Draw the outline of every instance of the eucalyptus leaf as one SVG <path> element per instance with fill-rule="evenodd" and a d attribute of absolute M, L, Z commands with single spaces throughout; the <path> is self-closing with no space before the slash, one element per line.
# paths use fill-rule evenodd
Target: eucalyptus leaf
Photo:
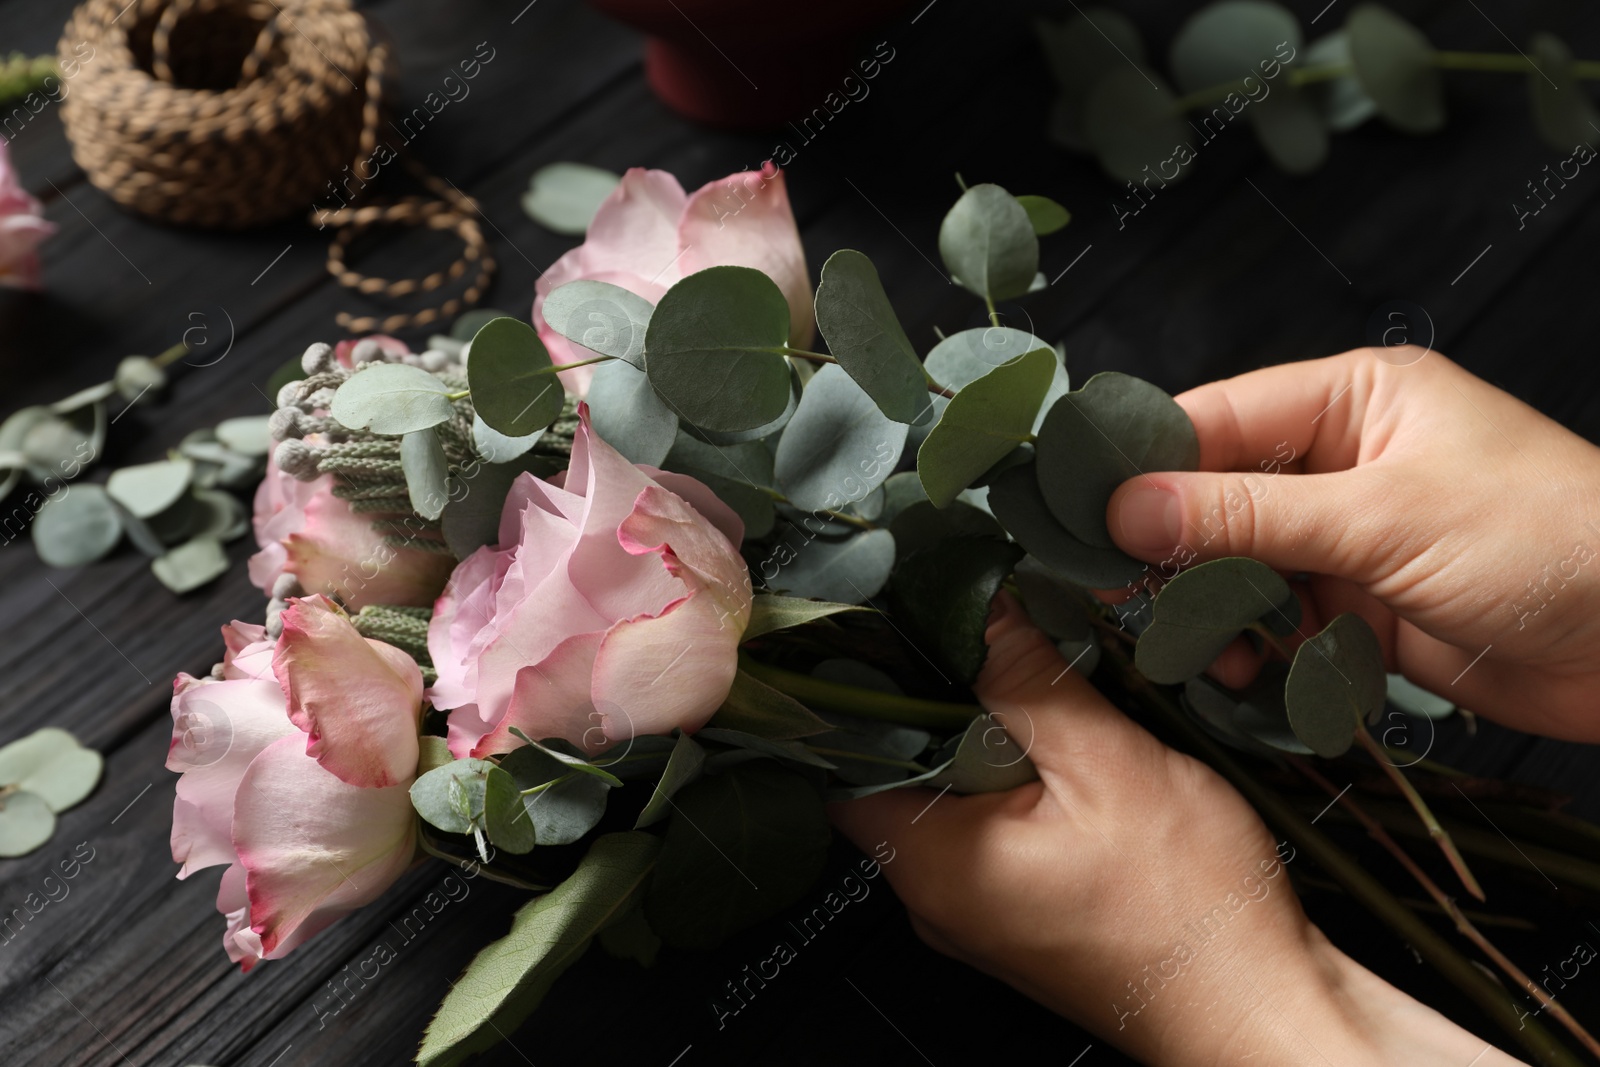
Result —
<path fill-rule="evenodd" d="M 1271 749 L 1298 755 L 1310 755 L 1314 752 L 1294 734 L 1287 717 L 1285 686 L 1289 668 L 1286 664 L 1274 662 L 1264 666 L 1257 677 L 1242 694 L 1232 714 L 1232 721 L 1237 730 Z"/>
<path fill-rule="evenodd" d="M 458 559 L 464 559 L 482 545 L 499 543 L 499 529 L 506 498 L 513 482 L 526 468 L 518 463 L 481 463 L 461 472 L 461 485 L 465 490 L 446 502 L 440 517 L 441 529 L 447 544 Z"/>
<path fill-rule="evenodd" d="M 532 326 L 520 320 L 507 316 L 486 322 L 472 338 L 468 374 L 474 409 L 488 426 L 509 437 L 525 437 L 550 425 L 563 411 L 565 394 L 548 352 Z"/>
<path fill-rule="evenodd" d="M 824 366 L 807 384 L 797 410 L 778 442 L 774 467 L 775 477 L 792 505 L 803 510 L 835 508 L 843 501 L 861 500 L 891 475 L 907 437 L 907 425 L 890 419 L 840 366 Z"/>
<path fill-rule="evenodd" d="M 474 413 L 471 433 L 475 451 L 490 465 L 507 464 L 528 453 L 540 440 L 549 427 L 541 428 L 523 436 L 513 437 L 499 432 L 483 421 L 482 417 Z"/>
<path fill-rule="evenodd" d="M 640 832 L 607 834 L 594 841 L 575 872 L 553 890 L 524 904 L 516 913 L 510 933 L 482 950 L 452 986 L 428 1027 L 416 1058 L 419 1067 L 453 1067 L 471 1054 L 494 1046 L 531 1014 L 562 973 L 580 957 L 597 934 L 636 907 L 638 896 L 655 864 L 660 845 L 654 836 Z"/>
<path fill-rule="evenodd" d="M 1433 60 L 1433 47 L 1420 31 L 1384 6 L 1374 3 L 1361 3 L 1353 9 L 1345 25 L 1351 59 L 1362 88 L 1384 120 L 1399 129 L 1412 134 L 1431 133 L 1443 127 L 1446 118 L 1442 77 Z"/>
<path fill-rule="evenodd" d="M 1092 638 L 1092 627 L 1090 622 L 1091 602 L 1080 588 L 1063 579 L 1036 557 L 1029 555 L 1018 561 L 1014 571 L 1014 577 L 1021 600 L 1032 622 L 1054 640 L 1081 641 Z"/>
<path fill-rule="evenodd" d="M 1084 108 L 1084 135 L 1105 172 L 1121 181 L 1140 181 L 1156 173 L 1169 184 L 1187 175 L 1193 151 L 1185 146 L 1194 133 L 1182 118 L 1177 98 L 1157 75 L 1142 67 L 1124 65 L 1110 69 L 1091 89 Z M 1176 170 L 1169 176 L 1162 163 L 1175 160 Z"/>
<path fill-rule="evenodd" d="M 439 518 L 449 500 L 449 464 L 443 445 L 435 429 L 431 428 L 408 432 L 401 439 L 400 456 L 410 502 L 414 511 L 424 519 L 434 520 Z"/>
<path fill-rule="evenodd" d="M 1032 434 L 1031 428 L 1059 363 L 1053 348 L 1039 348 L 987 373 L 958 392 L 917 452 L 918 472 L 929 498 L 936 506 L 945 507 L 987 470 Z"/>
<path fill-rule="evenodd" d="M 1118 549 L 1091 546 L 1072 535 L 1053 515 L 1046 505 L 1034 464 L 1014 467 L 998 476 L 990 486 L 989 498 L 996 518 L 1026 551 L 1052 572 L 1069 581 L 1089 589 L 1116 589 L 1135 581 L 1145 573 L 1146 565 Z"/>
<path fill-rule="evenodd" d="M 1306 84 L 1301 90 L 1316 102 L 1328 126 L 1334 131 L 1343 132 L 1357 127 L 1377 113 L 1376 103 L 1367 95 L 1358 79 L 1351 73 Z M 1303 56 L 1305 66 L 1309 68 L 1328 66 L 1350 66 L 1351 60 L 1348 32 L 1342 29 L 1311 42 Z"/>
<path fill-rule="evenodd" d="M 48 804 L 41 798 L 29 792 L 16 792 L 0 799 L 0 858 L 11 858 L 25 855 L 33 851 L 50 839 L 54 832 L 56 819 Z"/>
<path fill-rule="evenodd" d="M 1342 754 L 1351 746 L 1356 732 L 1383 713 L 1387 682 L 1381 647 L 1370 626 L 1359 615 L 1345 612 L 1297 649 L 1285 688 L 1288 720 L 1296 736 L 1319 755 L 1331 758 Z"/>
<path fill-rule="evenodd" d="M 666 944 L 687 948 L 713 948 L 740 931 L 796 902 L 810 887 L 822 870 L 831 833 L 819 796 L 803 777 L 769 759 L 742 764 L 690 784 L 678 793 L 645 903 L 646 918 Z"/>
<path fill-rule="evenodd" d="M 741 668 L 736 674 L 728 696 L 708 723 L 709 727 L 732 730 L 777 741 L 791 740 L 813 736 L 830 730 L 830 725 L 797 700 L 769 686 Z"/>
<path fill-rule="evenodd" d="M 512 854 L 527 854 L 538 844 L 537 828 L 524 804 L 523 799 L 512 776 L 496 766 L 485 775 L 483 828 L 489 840 L 496 848 Z"/>
<path fill-rule="evenodd" d="M 915 470 L 899 472 L 890 476 L 881 487 L 884 495 L 883 506 L 876 520 L 881 525 L 891 525 L 896 517 L 913 504 L 928 500 L 927 495 Z"/>
<path fill-rule="evenodd" d="M 113 382 L 115 391 L 129 404 L 138 403 L 147 392 L 160 390 L 166 385 L 167 377 L 165 370 L 149 357 L 131 354 L 120 361 L 115 371 Z"/>
<path fill-rule="evenodd" d="M 1600 117 L 1573 71 L 1573 55 L 1563 41 L 1547 32 L 1533 34 L 1529 44 L 1529 52 L 1537 69 L 1529 73 L 1529 87 L 1534 121 L 1540 136 L 1548 146 L 1562 152 L 1572 152 L 1578 144 L 1591 144 L 1600 129 Z"/>
<path fill-rule="evenodd" d="M 677 791 L 700 777 L 705 763 L 705 751 L 689 734 L 681 734 L 676 740 L 663 772 L 656 784 L 649 800 L 635 821 L 634 828 L 639 829 L 652 825 L 667 817 L 671 812 L 671 799 Z"/>
<path fill-rule="evenodd" d="M 819 328 L 840 368 L 867 394 L 888 419 L 907 424 L 918 421 L 931 406 L 923 368 L 892 307 L 871 261 L 860 252 L 847 249 L 835 252 L 824 265 L 816 295 L 815 312 Z M 830 368 L 823 367 L 815 376 L 821 378 Z"/>
<path fill-rule="evenodd" d="M 103 489 L 99 485 L 84 484 L 70 487 L 60 496 L 47 500 L 36 515 L 30 532 L 41 561 L 53 567 L 76 567 L 101 559 L 117 545 L 122 535 L 122 524 L 117 510 Z"/>
<path fill-rule="evenodd" d="M 451 419 L 456 411 L 448 396 L 451 390 L 443 381 L 418 367 L 395 363 L 368 363 L 337 387 L 329 412 L 337 422 L 352 429 L 368 429 L 377 434 L 398 435 L 434 426 Z"/>
<path fill-rule="evenodd" d="M 951 668 L 959 681 L 969 684 L 975 680 L 988 652 L 985 634 L 991 603 L 1002 582 L 1010 576 L 1024 550 L 1006 540 L 990 537 L 964 537 L 943 541 L 910 555 L 899 563 L 891 580 L 890 595 L 898 609 L 896 613 L 910 629 L 919 647 L 930 649 L 936 659 Z"/>
<path fill-rule="evenodd" d="M 1030 217 L 1022 205 L 1000 186 L 986 183 L 969 187 L 945 216 L 939 232 L 939 251 L 946 267 L 960 285 L 995 303 L 1027 294 L 1038 270 L 1039 246 Z"/>
<path fill-rule="evenodd" d="M 1186 94 L 1238 82 L 1248 76 L 1260 78 L 1262 62 L 1283 58 L 1279 49 L 1286 44 L 1295 56 L 1303 45 L 1300 27 L 1296 16 L 1282 5 L 1264 0 L 1223 0 L 1202 7 L 1181 26 L 1170 48 L 1170 64 L 1175 82 Z"/>
<path fill-rule="evenodd" d="M 878 529 L 859 533 L 842 542 L 811 541 L 794 550 L 793 558 L 781 566 L 776 576 L 768 582 L 773 587 L 798 596 L 849 604 L 861 604 L 877 593 L 888 579 L 895 557 L 895 540 L 888 530 Z"/>
<path fill-rule="evenodd" d="M 621 782 L 604 769 L 588 764 L 577 766 L 580 761 L 564 762 L 550 750 L 528 746 L 514 751 L 500 764 L 524 791 L 539 786 L 535 792 L 525 794 L 522 798 L 528 821 L 533 826 L 537 843 L 542 846 L 570 844 L 582 839 L 603 817 L 612 782 Z"/>
<path fill-rule="evenodd" d="M 1117 372 L 1102 372 L 1092 377 L 1081 389 L 1068 393 L 1053 405 L 1037 436 L 1035 472 L 1047 506 L 1068 532 L 1084 543 L 1097 548 L 1115 548 L 1104 518 L 1110 497 L 1123 482 L 1145 472 L 1195 470 L 1200 450 L 1192 423 L 1184 410 L 1163 391 L 1148 382 Z"/>
<path fill-rule="evenodd" d="M 1053 139 L 1074 151 L 1089 151 L 1084 130 L 1084 110 L 1091 87 L 1110 70 L 1125 64 L 1146 65 L 1146 52 L 1139 28 L 1125 15 L 1108 7 L 1077 8 L 1079 13 L 1059 24 L 1040 19 L 1035 25 L 1054 76 L 1063 90 L 1052 112 L 1050 132 Z"/>
<path fill-rule="evenodd" d="M 495 319 L 507 317 L 516 318 L 507 312 L 497 309 L 480 307 L 471 309 L 463 313 L 452 323 L 449 334 L 451 339 L 461 342 L 463 346 L 468 345 L 482 327 Z"/>
<path fill-rule="evenodd" d="M 774 454 L 764 443 L 757 441 L 720 445 L 707 443 L 685 432 L 681 429 L 662 465 L 665 469 L 702 478 L 708 476 L 737 481 L 754 487 L 773 487 L 776 483 L 774 473 Z"/>
<path fill-rule="evenodd" d="M 1326 160 L 1329 149 L 1329 130 L 1316 103 L 1305 93 L 1288 84 L 1276 87 L 1271 94 L 1256 102 L 1248 114 L 1257 137 L 1272 162 L 1281 170 L 1289 174 L 1302 175 L 1316 171 Z"/>
<path fill-rule="evenodd" d="M 895 538 L 897 559 L 903 560 L 914 553 L 950 539 L 983 536 L 994 538 L 1004 537 L 1005 531 L 994 517 L 976 507 L 958 500 L 943 508 L 936 508 L 931 502 L 923 500 L 904 509 L 895 518 L 889 529 Z"/>
<path fill-rule="evenodd" d="M 541 311 L 546 324 L 573 343 L 598 354 L 612 356 L 643 370 L 646 332 L 655 307 L 648 300 L 620 286 L 591 279 L 584 279 L 566 283 L 552 290 L 545 298 Z"/>
<path fill-rule="evenodd" d="M 100 753 L 82 746 L 71 732 L 55 727 L 45 727 L 0 748 L 0 787 L 13 787 L 31 794 L 43 801 L 52 812 L 62 812 L 74 806 L 90 794 L 100 779 L 104 762 Z"/>
<path fill-rule="evenodd" d="M 1032 742 L 1028 717 L 1009 715 L 1003 720 L 987 714 L 975 715 L 961 735 L 950 739 L 940 751 L 934 768 L 926 773 L 887 783 L 829 790 L 829 801 L 851 799 L 891 789 L 919 786 L 942 790 L 946 787 L 959 794 L 969 794 L 1006 791 L 1038 779 L 1038 772 L 1026 753 Z M 1012 737 L 1011 732 L 1013 725 L 1024 737 Z"/>
<path fill-rule="evenodd" d="M 596 368 L 587 392 L 592 423 L 596 433 L 632 463 L 659 466 L 673 447 L 678 435 L 678 417 L 662 400 L 652 386 L 645 372 L 619 359 Z"/>
<path fill-rule="evenodd" d="M 204 585 L 225 573 L 229 565 L 227 556 L 220 542 L 215 537 L 201 536 L 170 549 L 164 554 L 152 560 L 151 568 L 156 577 L 172 592 L 181 595 Z"/>
<path fill-rule="evenodd" d="M 58 414 L 69 414 L 99 403 L 108 399 L 118 391 L 115 381 L 107 381 L 86 387 L 50 405 L 48 410 Z"/>
<path fill-rule="evenodd" d="M 1037 236 L 1046 236 L 1057 232 L 1070 223 L 1071 216 L 1067 209 L 1055 201 L 1046 197 L 1034 195 L 1023 195 L 1016 198 L 1023 207 Z"/>
<path fill-rule="evenodd" d="M 615 190 L 620 182 L 619 176 L 607 170 L 579 163 L 558 162 L 545 165 L 533 174 L 528 191 L 523 195 L 522 206 L 527 215 L 537 223 L 558 234 L 570 236 L 583 236 L 599 207 Z"/>
<path fill-rule="evenodd" d="M 1043 348 L 1052 348 L 1030 333 L 1005 327 L 986 327 L 965 330 L 944 339 L 927 355 L 926 369 L 934 380 L 948 389 L 958 391 L 1000 366 L 1008 365 L 1024 354 Z M 1057 357 L 1051 384 L 1044 397 L 1032 428 L 1036 433 L 1054 401 L 1070 390 L 1069 377 L 1059 353 Z"/>
<path fill-rule="evenodd" d="M 1139 638 L 1135 653 L 1135 666 L 1146 678 L 1159 684 L 1178 684 L 1205 671 L 1229 643 L 1256 620 L 1275 612 L 1287 601 L 1295 598 L 1284 579 L 1267 565 L 1245 557 L 1229 557 L 1196 565 L 1175 576 L 1162 587 L 1155 599 L 1152 624 Z"/>
<path fill-rule="evenodd" d="M 489 773 L 498 769 L 494 763 L 480 759 L 460 759 L 444 764 L 418 776 L 408 790 L 412 804 L 422 819 L 438 829 L 449 833 L 468 834 L 476 827 L 481 829 Z"/>
<path fill-rule="evenodd" d="M 751 429 L 739 431 L 721 431 L 711 430 L 684 420 L 680 414 L 680 430 L 702 442 L 718 446 L 725 446 L 770 440 L 785 427 L 797 410 L 807 376 L 802 376 L 796 364 L 791 362 L 788 367 L 790 382 L 789 398 L 782 412 L 774 419 Z"/>
<path fill-rule="evenodd" d="M 781 351 L 787 347 L 790 324 L 789 306 L 778 286 L 762 272 L 739 266 L 716 266 L 694 273 L 676 283 L 660 300 L 646 330 L 646 366 L 652 385 L 682 420 L 708 431 L 732 432 L 753 430 L 781 418 L 791 398 L 790 368 Z"/>
<path fill-rule="evenodd" d="M 421 735 L 419 739 L 419 758 L 416 772 L 418 776 L 453 761 L 454 757 L 450 751 L 446 738 L 433 735 Z"/>
<path fill-rule="evenodd" d="M 265 457 L 273 445 L 268 428 L 269 416 L 244 416 L 224 420 L 215 427 L 215 433 L 218 440 L 229 449 L 244 456 Z"/>
<path fill-rule="evenodd" d="M 855 605 L 825 602 L 758 592 L 753 598 L 750 619 L 744 631 L 744 641 L 775 631 L 800 626 L 812 621 L 840 613 L 864 610 Z"/>
<path fill-rule="evenodd" d="M 104 403 L 99 403 L 63 414 L 48 412 L 28 424 L 17 448 L 28 457 L 30 473 L 40 482 L 50 477 L 71 479 L 100 457 L 108 425 Z"/>

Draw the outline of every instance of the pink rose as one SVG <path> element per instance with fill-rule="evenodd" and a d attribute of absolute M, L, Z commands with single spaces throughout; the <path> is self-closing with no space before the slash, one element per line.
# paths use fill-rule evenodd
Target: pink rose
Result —
<path fill-rule="evenodd" d="M 485 546 L 461 562 L 435 607 L 428 642 L 438 680 L 428 695 L 436 708 L 455 709 L 449 720 L 450 749 L 460 758 L 507 751 L 522 743 L 509 731 L 515 727 L 533 738 L 562 737 L 592 753 L 621 738 L 700 728 L 726 698 L 735 675 L 737 648 L 751 613 L 749 573 L 739 553 L 743 522 L 704 485 L 686 476 L 631 464 L 592 432 L 586 404 L 582 406 L 569 469 L 548 482 L 524 473 L 514 483 L 502 512 L 499 547 Z"/>
<path fill-rule="evenodd" d="M 0 139 L 0 286 L 34 289 L 39 288 L 40 264 L 37 248 L 41 241 L 55 232 L 56 226 L 42 218 L 43 205 L 24 189 L 10 161 L 8 144 Z"/>
<path fill-rule="evenodd" d="M 813 295 L 803 249 L 781 170 L 743 171 L 707 184 L 689 196 L 670 172 L 631 168 L 594 216 L 583 244 L 560 257 L 538 280 L 531 319 L 557 365 L 589 357 L 593 354 L 570 343 L 545 322 L 541 310 L 550 290 L 574 280 L 589 279 L 612 283 L 654 302 L 683 277 L 712 266 L 737 265 L 761 270 L 774 280 L 787 299 L 791 312 L 791 346 L 807 349 L 814 335 Z M 561 373 L 563 384 L 574 396 L 584 396 L 594 369 L 587 367 Z"/>
<path fill-rule="evenodd" d="M 293 574 L 306 592 L 335 595 L 355 611 L 370 603 L 422 607 L 431 604 L 445 584 L 456 561 L 447 554 L 390 546 L 372 525 L 373 515 L 353 513 L 348 502 L 333 494 L 334 476 L 326 473 L 307 483 L 284 472 L 269 458 L 266 474 L 255 495 L 253 524 L 260 550 L 249 559 L 248 570 L 251 582 L 269 594 L 280 574 Z"/>
<path fill-rule="evenodd" d="M 166 767 L 179 773 L 170 846 L 182 878 L 216 864 L 227 864 L 216 904 L 229 921 L 223 944 L 230 958 L 248 970 L 261 960 L 279 958 L 339 918 L 379 897 L 416 860 L 416 821 L 409 794 L 418 759 L 423 677 L 411 658 L 393 646 L 363 638 L 325 597 L 294 599 L 283 615 L 283 635 L 271 646 L 260 628 L 236 622 L 223 630 L 228 649 L 222 681 L 178 675 L 171 707 L 175 727 Z M 264 647 L 272 647 L 271 671 L 264 679 L 248 673 Z"/>

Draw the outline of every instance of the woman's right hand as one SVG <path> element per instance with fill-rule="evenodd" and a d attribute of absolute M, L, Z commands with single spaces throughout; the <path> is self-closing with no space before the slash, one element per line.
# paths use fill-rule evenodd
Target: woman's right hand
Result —
<path fill-rule="evenodd" d="M 1307 574 L 1302 639 L 1342 612 L 1355 611 L 1374 626 L 1391 669 L 1458 704 L 1517 729 L 1573 740 L 1600 742 L 1600 449 L 1438 354 L 1414 348 L 1367 348 L 1319 360 L 1279 365 L 1200 387 L 1176 397 L 1196 425 L 1201 472 L 1148 472 L 1123 484 L 1110 500 L 1107 525 L 1123 550 L 1171 575 L 1177 566 L 1228 556 L 1251 556 L 1287 574 Z M 1222 681 L 1241 685 L 1254 669 L 1237 647 L 1217 667 Z"/>

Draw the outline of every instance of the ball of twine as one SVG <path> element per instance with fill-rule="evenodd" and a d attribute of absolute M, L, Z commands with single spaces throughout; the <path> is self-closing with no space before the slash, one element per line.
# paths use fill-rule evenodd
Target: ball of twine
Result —
<path fill-rule="evenodd" d="M 337 228 L 327 264 L 340 284 L 364 293 L 396 297 L 434 290 L 476 268 L 476 276 L 464 292 L 430 308 L 380 318 L 339 313 L 339 324 L 354 332 L 425 326 L 451 317 L 480 300 L 493 268 L 471 198 L 408 161 L 407 166 L 435 195 L 317 211 L 316 202 L 351 186 L 342 180 L 351 172 L 371 178 L 390 50 L 347 0 L 113 0 L 86 0 L 69 20 L 58 48 L 62 64 L 77 70 L 72 91 L 62 103 L 62 117 L 75 159 L 94 185 L 127 209 L 168 224 L 239 230 L 300 215 Z M 387 223 L 454 231 L 464 243 L 463 253 L 449 268 L 418 279 L 391 280 L 364 275 L 345 265 L 349 247 L 362 232 Z M 93 48 L 90 59 L 81 59 L 84 43 Z"/>

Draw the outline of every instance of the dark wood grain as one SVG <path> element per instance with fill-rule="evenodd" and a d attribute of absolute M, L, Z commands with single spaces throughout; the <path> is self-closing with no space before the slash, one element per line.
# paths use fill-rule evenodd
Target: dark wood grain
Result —
<path fill-rule="evenodd" d="M 530 172 L 553 160 L 669 168 L 690 188 L 766 158 L 779 137 L 797 150 L 788 181 L 813 269 L 840 246 L 868 252 L 916 343 L 981 321 L 937 267 L 936 228 L 955 191 L 954 174 L 1054 196 L 1073 209 L 1074 225 L 1047 243 L 1043 271 L 1056 283 L 1006 314 L 1046 338 L 1064 338 L 1075 378 L 1115 366 L 1177 389 L 1282 359 L 1327 354 L 1365 343 L 1371 314 L 1389 299 L 1412 300 L 1435 319 L 1438 348 L 1592 439 L 1600 437 L 1593 256 L 1600 175 L 1586 173 L 1521 231 L 1509 204 L 1554 156 L 1530 135 L 1520 78 L 1452 76 L 1450 126 L 1437 137 L 1410 139 L 1373 126 L 1336 139 L 1330 165 L 1311 179 L 1287 179 L 1268 168 L 1243 127 L 1204 147 L 1198 172 L 1119 226 L 1114 207 L 1127 192 L 1041 138 L 1051 89 L 1019 5 L 936 4 L 912 25 L 919 3 L 879 35 L 897 50 L 863 101 L 851 105 L 808 143 L 792 132 L 734 135 L 696 129 L 662 108 L 643 83 L 637 37 L 571 0 L 502 4 L 384 0 L 365 8 L 394 34 L 403 66 L 397 99 L 414 103 L 481 40 L 497 50 L 469 97 L 447 110 L 411 147 L 428 165 L 480 199 L 501 269 L 492 302 L 525 313 L 537 274 L 571 244 L 527 221 L 518 204 Z M 395 1064 L 407 1061 L 433 1008 L 472 953 L 504 930 L 519 893 L 480 879 L 413 938 L 397 923 L 451 873 L 433 862 L 287 959 L 241 976 L 222 955 L 214 870 L 177 883 L 167 847 L 173 777 L 163 769 L 171 675 L 208 669 L 224 620 L 259 617 L 262 601 L 239 567 L 199 593 L 173 599 L 129 550 L 78 572 L 43 569 L 24 536 L 0 547 L 0 739 L 58 722 L 108 754 L 105 781 L 35 856 L 0 863 L 0 910 L 17 906 L 80 841 L 95 852 L 69 889 L 0 949 L 0 1061 L 9 1064 Z M 592 954 L 490 1064 L 602 1063 L 943 1064 L 1031 1052 L 1089 1066 L 1125 1060 L 1002 986 L 923 949 L 881 881 L 721 1027 L 710 1003 L 778 938 L 785 916 L 714 953 L 667 953 L 651 972 Z M 8 407 L 53 398 L 105 375 L 124 353 L 160 350 L 200 320 L 225 360 L 179 374 L 165 401 L 120 418 L 107 448 L 113 463 L 154 458 L 189 429 L 267 407 L 258 387 L 271 370 L 314 340 L 334 338 L 333 313 L 354 303 L 322 270 L 323 236 L 298 223 L 232 236 L 173 230 L 119 212 L 72 165 L 57 116 L 48 109 L 14 139 L 13 158 L 62 230 L 48 247 L 45 294 L 0 293 L 0 370 Z M 1468 769 L 1570 791 L 1577 810 L 1600 816 L 1600 762 L 1593 748 L 1537 741 L 1485 724 L 1474 737 L 1449 727 L 1434 751 Z M 1574 4 L 1400 5 L 1444 47 L 1493 49 L 1551 27 L 1584 56 L 1600 55 L 1600 18 Z M 1472 1027 L 1474 1013 L 1338 900 L 1313 893 L 1307 907 L 1346 950 Z M 1583 916 L 1508 882 L 1506 908 L 1541 914 L 1542 932 L 1507 941 L 1533 971 L 1580 937 Z M 26 52 L 51 49 L 72 5 L 56 0 L 0 3 L 0 43 Z M 412 233 L 374 242 L 377 269 L 445 261 L 449 246 Z M 1124 4 L 1161 53 L 1180 19 L 1167 4 Z M 383 942 L 397 955 L 375 980 L 332 990 Z M 1600 981 L 1570 989 L 1572 1010 L 1600 1016 Z M 852 859 L 840 845 L 817 898 Z M 1292 5 L 1308 21 L 1323 4 Z"/>

